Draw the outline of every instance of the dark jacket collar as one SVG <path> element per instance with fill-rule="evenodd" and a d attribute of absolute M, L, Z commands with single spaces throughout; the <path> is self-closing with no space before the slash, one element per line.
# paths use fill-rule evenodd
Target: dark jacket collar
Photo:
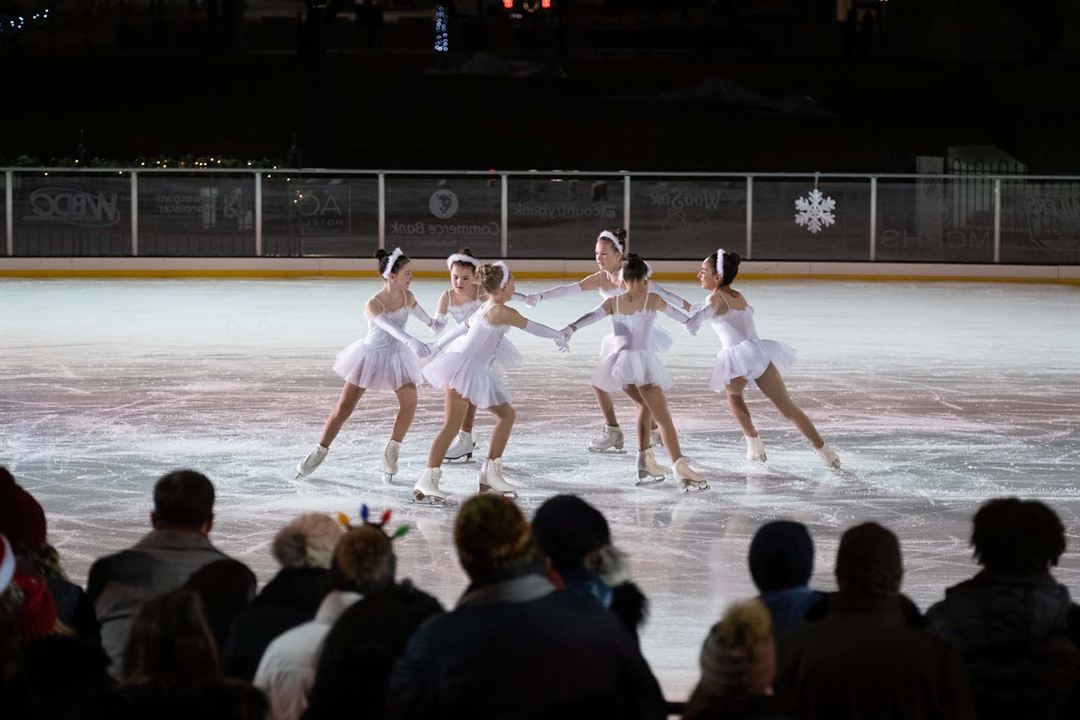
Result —
<path fill-rule="evenodd" d="M 216 550 L 207 537 L 197 532 L 172 529 L 154 529 L 143 537 L 133 548 L 139 550 L 194 550 L 198 549 L 211 550 Z"/>
<path fill-rule="evenodd" d="M 520 603 L 538 599 L 555 591 L 554 585 L 543 575 L 531 568 L 525 573 L 509 573 L 501 577 L 497 576 L 480 581 L 476 581 L 468 587 L 456 605 L 457 608 L 474 607 L 495 604 Z"/>

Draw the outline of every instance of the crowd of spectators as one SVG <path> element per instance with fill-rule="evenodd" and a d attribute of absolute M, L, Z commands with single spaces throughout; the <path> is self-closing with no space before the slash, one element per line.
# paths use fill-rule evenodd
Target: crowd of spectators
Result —
<path fill-rule="evenodd" d="M 811 589 L 815 545 L 805 525 L 787 519 L 760 526 L 750 545 L 747 566 L 760 596 L 733 603 L 705 636 L 690 698 L 665 698 L 638 644 L 649 601 L 633 581 L 602 513 L 579 497 L 563 494 L 544 501 L 530 522 L 513 501 L 496 494 L 475 495 L 461 504 L 454 523 L 455 551 L 469 583 L 451 609 L 398 575 L 395 541 L 380 521 L 345 524 L 319 512 L 300 515 L 278 531 L 270 548 L 281 569 L 257 594 L 253 572 L 212 545 L 214 486 L 204 475 L 187 469 L 168 473 L 155 484 L 151 529 L 135 546 L 95 561 L 85 591 L 68 579 L 48 538 L 45 510 L 6 470 L 0 467 L 0 708 L 4 717 L 81 719 L 318 720 L 349 718 L 774 718 L 1051 719 L 1080 717 L 1080 609 L 1051 574 L 1066 548 L 1066 531 L 1056 512 L 1038 500 L 990 499 L 974 514 L 971 541 L 980 573 L 946 591 L 925 614 L 901 592 L 904 569 L 900 541 L 891 530 L 870 521 L 844 531 L 835 560 L 836 592 Z"/>

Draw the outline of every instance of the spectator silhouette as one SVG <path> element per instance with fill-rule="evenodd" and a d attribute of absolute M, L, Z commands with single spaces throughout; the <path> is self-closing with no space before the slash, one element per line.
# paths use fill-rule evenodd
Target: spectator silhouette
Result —
<path fill-rule="evenodd" d="M 278 531 L 271 544 L 271 553 L 282 568 L 262 590 L 251 604 L 237 615 L 230 630 L 223 652 L 223 668 L 227 675 L 247 680 L 253 679 L 260 660 L 269 643 L 287 630 L 313 618 L 329 587 L 329 568 L 334 548 L 344 531 L 337 521 L 323 513 L 305 513 Z"/>
<path fill-rule="evenodd" d="M 813 542 L 805 525 L 794 521 L 778 520 L 762 525 L 752 539 L 748 553 L 750 571 L 755 585 L 761 594 L 760 599 L 769 610 L 771 617 L 772 632 L 775 638 L 782 638 L 803 624 L 805 613 L 824 597 L 823 593 L 810 589 L 807 585 L 813 571 L 814 549 Z"/>
<path fill-rule="evenodd" d="M 961 652 L 978 716 L 982 720 L 1013 718 L 1062 718 L 1078 716 L 1077 694 L 1080 684 L 1080 608 L 1071 600 L 1068 588 L 1056 582 L 1050 572 L 1066 549 L 1064 526 L 1055 512 L 1040 501 L 1006 498 L 989 500 L 974 515 L 971 542 L 976 560 L 984 568 L 976 576 L 946 590 L 945 598 L 927 611 L 928 629 L 951 643 Z"/>

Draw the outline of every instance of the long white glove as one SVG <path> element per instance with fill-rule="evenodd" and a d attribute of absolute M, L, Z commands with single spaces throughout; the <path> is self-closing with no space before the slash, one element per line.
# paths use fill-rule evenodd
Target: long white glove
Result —
<path fill-rule="evenodd" d="M 667 303 L 689 311 L 692 307 L 691 303 L 654 281 L 649 280 L 649 291 L 658 295 Z"/>
<path fill-rule="evenodd" d="M 417 302 L 410 309 L 410 314 L 416 317 L 424 324 L 437 333 L 439 331 L 436 327 L 436 323 Z"/>
<path fill-rule="evenodd" d="M 448 324 L 448 315 L 445 313 L 437 313 L 434 317 L 430 326 L 433 332 L 437 335 L 443 331 Z"/>
<path fill-rule="evenodd" d="M 526 320 L 526 325 L 523 329 L 527 332 L 536 336 L 546 338 L 552 339 L 561 352 L 567 352 L 569 348 L 563 333 L 547 326 L 530 320 Z"/>
<path fill-rule="evenodd" d="M 706 320 L 714 316 L 715 311 L 711 304 L 707 302 L 699 307 L 695 306 L 689 314 L 689 318 L 685 324 L 687 330 L 691 335 L 696 335 Z"/>
<path fill-rule="evenodd" d="M 570 323 L 564 328 L 563 332 L 568 339 L 567 330 L 571 334 L 604 318 L 608 314 L 602 304 L 593 310 Z"/>
<path fill-rule="evenodd" d="M 387 319 L 384 315 L 380 314 L 372 318 L 371 322 L 399 341 L 411 348 L 419 357 L 424 358 L 432 354 L 432 350 L 429 345 L 410 335 L 397 327 Z"/>
<path fill-rule="evenodd" d="M 435 352 L 441 351 L 457 338 L 465 334 L 470 327 L 467 321 L 457 325 L 454 329 L 432 342 L 431 344 Z"/>
<path fill-rule="evenodd" d="M 511 300 L 516 301 L 523 302 L 527 302 L 528 297 L 526 294 L 516 291 L 512 293 Z"/>
<path fill-rule="evenodd" d="M 525 296 L 525 302 L 529 307 L 533 307 L 541 301 L 574 295 L 582 291 L 581 286 L 575 282 L 574 284 L 559 286 L 545 290 L 539 293 L 531 294 Z"/>
<path fill-rule="evenodd" d="M 663 311 L 664 314 L 684 325 L 689 321 L 689 317 L 682 311 L 670 304 L 666 304 L 665 308 Z"/>

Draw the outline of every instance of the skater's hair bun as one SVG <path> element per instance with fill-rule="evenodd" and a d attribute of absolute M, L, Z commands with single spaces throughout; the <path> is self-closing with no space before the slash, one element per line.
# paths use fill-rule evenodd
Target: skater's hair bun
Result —
<path fill-rule="evenodd" d="M 480 266 L 476 272 L 476 282 L 486 293 L 490 294 L 500 289 L 504 284 L 504 269 L 498 265 L 487 263 Z"/>
<path fill-rule="evenodd" d="M 385 278 L 390 274 L 398 272 L 404 265 L 411 261 L 403 252 L 399 252 L 400 248 L 395 248 L 395 253 L 390 253 L 381 248 L 375 251 L 373 257 L 378 260 L 379 273 Z M 388 260 L 396 254 L 397 257 L 394 259 L 393 264 L 388 270 L 387 266 Z"/>
<path fill-rule="evenodd" d="M 717 259 L 718 253 L 713 253 L 708 257 L 708 261 L 716 273 L 721 275 L 721 285 L 726 286 L 732 284 L 738 273 L 739 267 L 741 263 L 741 258 L 737 253 L 730 251 L 725 251 L 723 257 L 723 268 L 717 268 Z"/>
<path fill-rule="evenodd" d="M 475 495 L 463 503 L 456 518 L 454 532 L 455 544 L 461 565 L 472 580 L 488 577 L 500 571 L 529 565 L 538 562 L 538 548 L 529 524 L 516 504 L 504 496 L 493 493 Z"/>
<path fill-rule="evenodd" d="M 626 258 L 626 263 L 622 270 L 622 275 L 623 279 L 629 282 L 634 281 L 639 281 L 648 277 L 649 273 L 649 268 L 646 262 L 635 253 L 630 253 Z"/>
<path fill-rule="evenodd" d="M 1011 497 L 993 499 L 984 504 L 974 515 L 971 542 L 976 560 L 990 572 L 1014 575 L 1033 575 L 1047 572 L 1049 567 L 1056 566 L 1066 547 L 1065 531 L 1060 517 L 1048 506 L 1038 500 L 1023 500 Z"/>
<path fill-rule="evenodd" d="M 627 249 L 627 238 L 628 234 L 625 228 L 620 227 L 614 229 L 602 231 L 597 239 L 606 242 L 621 254 L 625 254 Z"/>
<path fill-rule="evenodd" d="M 726 610 L 722 619 L 712 627 L 703 645 L 700 657 L 701 673 L 701 688 L 706 694 L 718 697 L 741 697 L 761 694 L 764 689 L 771 687 L 775 674 L 775 647 L 771 632 L 771 620 L 769 611 L 758 599 L 733 604 Z"/>
<path fill-rule="evenodd" d="M 271 553 L 283 568 L 291 569 L 308 567 L 329 569 L 334 549 L 344 532 L 343 528 L 335 519 L 324 513 L 311 512 L 300 515 L 278 531 L 272 542 Z"/>
<path fill-rule="evenodd" d="M 396 566 L 396 561 L 390 537 L 377 526 L 368 524 L 347 530 L 335 547 L 331 563 L 329 579 L 331 589 L 343 590 L 365 593 L 387 586 L 393 582 Z"/>

